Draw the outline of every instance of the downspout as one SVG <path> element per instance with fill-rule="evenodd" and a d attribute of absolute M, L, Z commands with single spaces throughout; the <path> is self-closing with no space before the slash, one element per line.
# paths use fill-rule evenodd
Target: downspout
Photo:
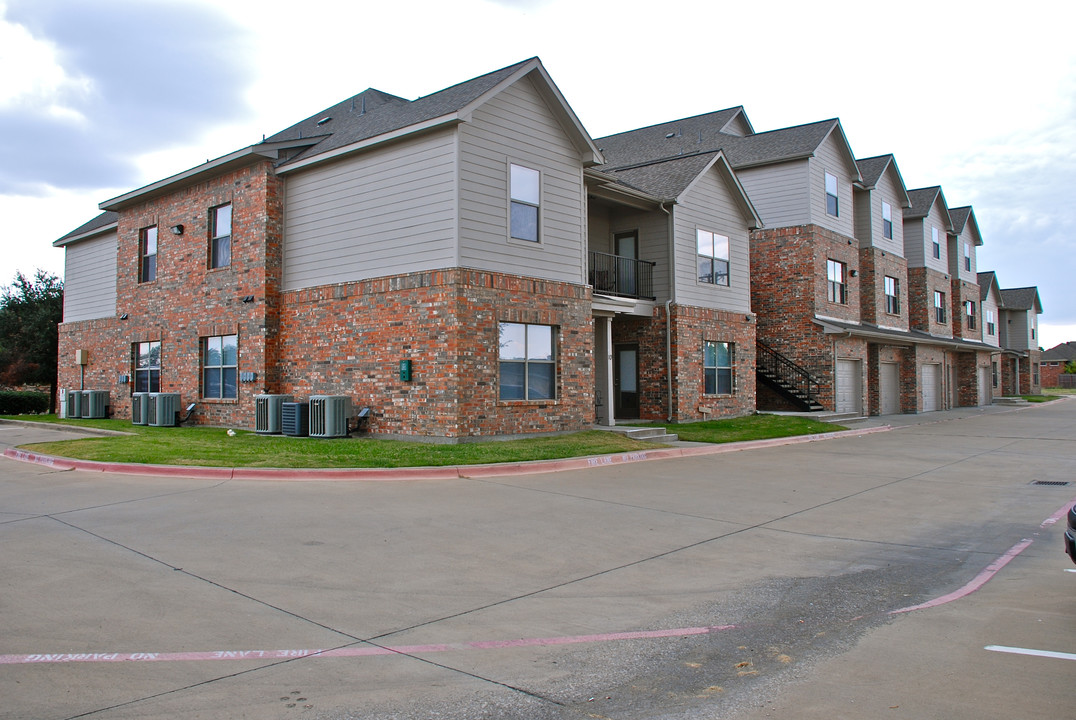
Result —
<path fill-rule="evenodd" d="M 668 215 L 669 259 L 669 297 L 665 304 L 666 334 L 666 352 L 667 416 L 667 422 L 673 422 L 673 385 L 672 362 L 671 331 L 671 306 L 674 301 L 675 285 L 675 274 L 674 270 L 675 246 L 674 225 L 672 215 L 663 202 L 659 204 L 659 208 Z"/>

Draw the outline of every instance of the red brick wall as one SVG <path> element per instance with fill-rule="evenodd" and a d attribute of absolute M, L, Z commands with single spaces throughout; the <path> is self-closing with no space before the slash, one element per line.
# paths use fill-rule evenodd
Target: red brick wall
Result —
<path fill-rule="evenodd" d="M 455 269 L 388 277 L 284 293 L 281 317 L 282 391 L 304 399 L 313 393 L 350 395 L 356 405 L 372 407 L 371 433 L 459 440 L 471 437 L 581 430 L 594 424 L 593 328 L 588 287 L 493 273 Z M 546 324 L 558 327 L 558 399 L 538 401 L 502 401 L 498 399 L 499 322 Z M 399 380 L 399 360 L 412 360 L 412 381 Z"/>
<path fill-rule="evenodd" d="M 908 274 L 907 263 L 903 258 L 873 247 L 860 249 L 860 273 L 861 303 L 860 308 L 862 321 L 891 328 L 909 329 Z M 887 314 L 884 280 L 886 276 L 896 278 L 898 282 L 898 297 L 900 301 L 900 314 Z"/>
<path fill-rule="evenodd" d="M 746 320 L 746 315 L 684 305 L 673 305 L 671 309 L 673 324 L 672 350 L 674 386 L 673 403 L 673 419 L 679 423 L 720 417 L 739 416 L 752 413 L 756 410 L 755 343 L 756 323 Z M 733 395 L 704 395 L 703 349 L 705 341 L 734 343 Z"/>
<path fill-rule="evenodd" d="M 982 313 L 980 305 L 980 296 L 979 285 L 962 280 L 954 276 L 951 283 L 950 297 L 952 298 L 952 325 L 954 337 L 962 338 L 967 340 L 982 341 Z M 969 301 L 975 303 L 975 328 L 968 328 L 965 303 Z"/>
<path fill-rule="evenodd" d="M 909 320 L 911 328 L 941 336 L 952 336 L 953 318 L 951 300 L 952 290 L 948 275 L 926 267 L 908 268 L 909 284 Z M 945 293 L 944 307 L 946 312 L 946 323 L 937 323 L 934 302 L 934 291 Z"/>
<path fill-rule="evenodd" d="M 60 385 L 77 388 L 79 369 L 74 363 L 74 348 L 91 348 L 91 363 L 87 368 L 87 389 L 111 389 L 114 415 L 129 418 L 132 384 L 119 384 L 119 375 L 132 375 L 131 346 L 137 342 L 160 341 L 162 347 L 161 392 L 180 392 L 182 404 L 197 400 L 196 422 L 253 425 L 252 395 L 273 384 L 272 372 L 266 377 L 266 358 L 274 353 L 279 287 L 281 213 L 278 182 L 268 161 L 229 172 L 162 197 L 150 199 L 121 211 L 118 223 L 117 318 L 60 324 L 61 350 L 58 365 Z M 240 383 L 238 400 L 204 400 L 200 398 L 200 339 L 210 335 L 239 334 L 240 370 L 258 373 L 258 383 Z M 209 208 L 226 203 L 232 203 L 231 264 L 226 268 L 208 269 Z M 159 228 L 156 280 L 139 284 L 139 230 L 154 225 Z M 184 234 L 175 236 L 169 228 L 182 223 Z M 254 303 L 242 302 L 247 295 L 254 295 Z"/>
<path fill-rule="evenodd" d="M 861 294 L 860 251 L 852 239 L 814 225 L 755 230 L 751 235 L 752 306 L 758 317 L 757 337 L 814 375 L 820 380 L 819 402 L 828 409 L 833 409 L 835 402 L 834 388 L 835 354 L 834 342 L 811 319 L 816 315 L 849 321 L 860 320 Z M 847 302 L 843 304 L 828 301 L 827 262 L 828 258 L 846 263 Z M 856 341 L 843 349 L 844 356 L 866 360 L 866 342 Z M 857 277 L 850 277 L 853 270 L 857 272 Z"/>

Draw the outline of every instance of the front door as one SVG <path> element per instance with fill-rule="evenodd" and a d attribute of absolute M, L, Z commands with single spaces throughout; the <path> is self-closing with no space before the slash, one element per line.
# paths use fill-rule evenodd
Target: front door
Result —
<path fill-rule="evenodd" d="M 634 419 L 639 417 L 639 407 L 638 344 L 616 345 L 614 353 L 614 369 L 615 417 L 623 419 Z"/>

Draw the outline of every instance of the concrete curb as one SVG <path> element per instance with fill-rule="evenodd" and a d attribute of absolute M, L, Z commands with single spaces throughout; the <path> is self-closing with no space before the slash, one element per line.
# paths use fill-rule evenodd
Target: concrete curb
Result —
<path fill-rule="evenodd" d="M 332 468 L 320 469 L 252 468 L 248 467 L 230 468 L 157 465 L 92 461 L 45 455 L 12 448 L 3 451 L 4 457 L 21 462 L 36 464 L 63 471 L 74 470 L 160 477 L 178 477 L 213 480 L 300 481 L 403 481 L 514 476 L 578 470 L 638 462 L 710 455 L 861 436 L 894 429 L 888 425 L 861 429 L 752 441 L 650 450 L 609 455 L 526 462 L 462 466 L 385 468 Z"/>

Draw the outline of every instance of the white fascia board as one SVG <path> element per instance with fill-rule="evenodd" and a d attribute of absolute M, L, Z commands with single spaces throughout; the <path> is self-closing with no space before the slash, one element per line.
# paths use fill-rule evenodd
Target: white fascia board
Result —
<path fill-rule="evenodd" d="M 107 225 L 99 227 L 81 234 L 52 242 L 54 247 L 61 247 L 88 239 L 111 232 L 117 231 L 118 227 L 118 222 L 114 222 Z"/>
<path fill-rule="evenodd" d="M 286 165 L 277 169 L 277 174 L 282 175 L 296 171 L 310 166 L 365 150 L 372 147 L 390 142 L 412 135 L 444 127 L 458 125 L 466 120 L 458 112 L 445 115 L 369 138 Z"/>

